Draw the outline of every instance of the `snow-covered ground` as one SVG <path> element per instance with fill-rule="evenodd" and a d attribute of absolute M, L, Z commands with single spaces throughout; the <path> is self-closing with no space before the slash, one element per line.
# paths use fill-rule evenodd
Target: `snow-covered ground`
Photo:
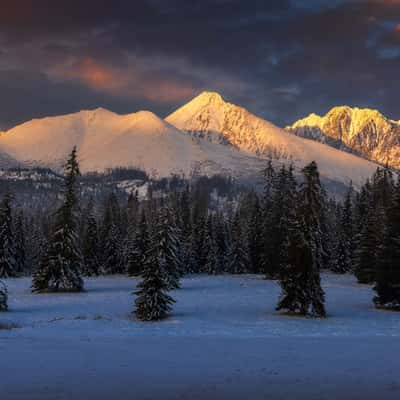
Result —
<path fill-rule="evenodd" d="M 86 283 L 87 293 L 34 295 L 30 293 L 30 279 L 7 280 L 10 293 L 10 312 L 0 315 L 0 324 L 18 326 L 10 330 L 0 330 L 0 400 L 73 399 L 136 399 L 226 399 L 316 399 L 400 399 L 400 313 L 375 310 L 372 305 L 373 292 L 369 286 L 357 285 L 351 276 L 323 275 L 329 317 L 325 321 L 278 315 L 274 309 L 279 292 L 277 284 L 252 275 L 240 276 L 193 276 L 183 279 L 183 289 L 172 293 L 177 301 L 170 319 L 156 323 L 142 323 L 135 321 L 131 314 L 134 298 L 132 293 L 137 280 L 124 277 L 105 277 L 88 279 Z"/>

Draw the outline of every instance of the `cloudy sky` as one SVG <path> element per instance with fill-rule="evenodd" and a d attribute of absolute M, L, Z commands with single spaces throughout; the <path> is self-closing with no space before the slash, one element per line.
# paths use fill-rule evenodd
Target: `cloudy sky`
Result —
<path fill-rule="evenodd" d="M 400 0 L 129 0 L 0 0 L 0 128 L 4 129 L 34 117 L 72 112 L 102 106 L 123 114 L 147 108 L 163 117 L 204 90 L 218 91 L 229 101 L 242 105 L 255 113 L 280 125 L 285 125 L 312 112 L 325 113 L 330 107 L 341 104 L 377 108 L 391 118 L 400 119 Z"/>

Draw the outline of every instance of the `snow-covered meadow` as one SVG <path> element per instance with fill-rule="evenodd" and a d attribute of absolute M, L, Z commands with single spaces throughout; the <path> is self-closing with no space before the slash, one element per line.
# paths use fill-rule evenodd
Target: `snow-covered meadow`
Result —
<path fill-rule="evenodd" d="M 323 274 L 323 285 L 326 292 L 328 319 L 320 320 L 280 315 L 274 310 L 280 289 L 277 284 L 254 275 L 232 276 L 189 276 L 182 280 L 182 289 L 172 293 L 177 302 L 170 318 L 162 322 L 146 323 L 136 321 L 132 315 L 134 300 L 133 291 L 138 280 L 119 276 L 86 279 L 86 292 L 78 294 L 30 294 L 30 279 L 8 279 L 10 312 L 0 314 L 0 325 L 14 329 L 0 329 L 0 400 L 23 399 L 165 399 L 304 399 L 400 399 L 400 313 L 375 310 L 372 303 L 373 292 L 370 286 L 358 285 L 353 277 Z"/>

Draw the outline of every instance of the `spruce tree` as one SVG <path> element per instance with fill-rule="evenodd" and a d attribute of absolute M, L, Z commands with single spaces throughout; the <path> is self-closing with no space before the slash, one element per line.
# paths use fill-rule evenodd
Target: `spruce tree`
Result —
<path fill-rule="evenodd" d="M 226 221 L 221 213 L 216 213 L 213 226 L 214 234 L 215 251 L 216 261 L 215 271 L 219 274 L 224 272 L 228 268 L 226 268 L 228 252 L 227 235 Z"/>
<path fill-rule="evenodd" d="M 337 247 L 335 253 L 335 260 L 332 268 L 333 272 L 340 273 L 344 273 L 348 272 L 352 269 L 354 254 L 354 232 L 353 223 L 352 202 L 351 198 L 352 194 L 352 186 L 348 191 L 342 208 L 341 208 L 338 216 L 339 220 Z"/>
<path fill-rule="evenodd" d="M 258 197 L 255 193 L 254 199 L 251 205 L 250 216 L 248 223 L 247 232 L 247 245 L 249 256 L 250 272 L 255 273 L 262 273 L 262 254 L 263 250 L 262 223 L 262 215 Z"/>
<path fill-rule="evenodd" d="M 359 283 L 367 284 L 371 284 L 375 282 L 379 252 L 382 241 L 382 237 L 384 234 L 384 226 L 385 212 L 381 206 L 374 210 L 371 205 L 367 213 L 363 229 L 359 235 L 357 248 L 355 254 L 355 275 Z"/>
<path fill-rule="evenodd" d="M 388 208 L 387 228 L 385 232 L 382 247 L 377 261 L 376 282 L 374 289 L 377 293 L 373 300 L 377 308 L 385 308 L 400 311 L 400 178 L 395 193 L 391 202 Z"/>
<path fill-rule="evenodd" d="M 160 257 L 160 244 L 157 238 L 153 237 L 151 241 L 149 249 L 145 254 L 143 266 L 142 280 L 138 285 L 138 289 L 135 293 L 136 297 L 135 304 L 135 314 L 137 318 L 142 321 L 154 321 L 166 318 L 172 309 L 172 305 L 174 301 L 172 297 L 168 295 L 168 286 L 165 261 L 165 257 Z"/>
<path fill-rule="evenodd" d="M 324 304 L 324 293 L 321 287 L 320 280 L 320 276 L 313 259 L 313 254 L 312 247 L 309 240 L 307 240 L 308 230 L 305 226 L 304 220 L 300 219 L 292 212 L 287 218 L 287 237 L 283 243 L 283 247 L 281 253 L 280 284 L 282 291 L 276 310 L 286 310 L 291 313 L 295 313 L 301 315 L 322 318 L 326 316 Z"/>
<path fill-rule="evenodd" d="M 276 182 L 276 173 L 270 160 L 264 172 L 264 188 L 262 206 L 262 236 L 263 240 L 262 263 L 262 268 L 263 272 L 267 278 L 272 278 L 273 272 L 271 266 L 271 260 L 274 260 L 275 253 L 273 235 L 274 224 L 273 204 L 273 200 Z"/>
<path fill-rule="evenodd" d="M 25 232 L 22 211 L 17 214 L 14 232 L 15 230 L 15 257 L 17 273 L 19 274 L 23 273 L 26 269 L 26 247 Z"/>
<path fill-rule="evenodd" d="M 140 274 L 142 270 L 143 266 L 143 257 L 140 250 L 140 247 L 138 235 L 137 233 L 129 236 L 128 240 L 126 260 L 127 264 L 127 272 L 129 276 L 136 276 Z"/>
<path fill-rule="evenodd" d="M 14 236 L 12 228 L 11 194 L 6 194 L 0 204 L 0 278 L 16 277 L 17 273 L 17 265 L 15 255 L 15 247 Z"/>
<path fill-rule="evenodd" d="M 234 216 L 231 229 L 232 235 L 232 239 L 230 251 L 229 256 L 229 263 L 228 268 L 230 273 L 239 274 L 248 272 L 248 264 L 249 266 L 247 250 L 242 236 L 240 216 L 238 210 Z"/>
<path fill-rule="evenodd" d="M 83 274 L 86 276 L 98 276 L 100 272 L 99 250 L 100 252 L 99 244 L 98 227 L 96 218 L 94 214 L 94 208 L 93 199 L 90 199 L 89 204 L 86 211 L 86 226 L 83 238 L 82 248 L 83 258 Z"/>
<path fill-rule="evenodd" d="M 103 258 L 104 256 L 103 269 L 104 273 L 109 274 L 121 274 L 125 272 L 125 270 L 122 258 L 121 239 L 119 230 L 113 220 L 111 225 L 107 235 L 106 234 L 105 246 L 103 250 Z"/>
<path fill-rule="evenodd" d="M 133 276 L 141 275 L 143 268 L 146 253 L 148 252 L 150 245 L 150 241 L 149 234 L 148 225 L 145 212 L 143 210 L 140 217 L 140 221 L 133 238 L 129 246 L 128 255 L 127 265 L 128 275 Z"/>
<path fill-rule="evenodd" d="M 218 266 L 216 250 L 216 246 L 214 236 L 214 230 L 213 217 L 211 213 L 210 213 L 207 218 L 205 238 L 204 244 L 205 248 L 206 256 L 206 263 L 204 267 L 204 272 L 208 274 L 214 274 L 214 275 L 218 273 Z"/>
<path fill-rule="evenodd" d="M 74 148 L 65 166 L 65 190 L 63 203 L 57 211 L 55 215 L 55 221 L 48 244 L 38 268 L 33 277 L 32 292 L 39 292 L 67 291 L 74 292 L 82 291 L 84 286 L 81 275 L 82 265 L 82 257 L 78 242 L 77 227 L 77 212 L 79 204 L 78 199 L 78 180 L 80 173 L 76 152 L 76 148 Z"/>
<path fill-rule="evenodd" d="M 180 252 L 177 232 L 177 228 L 172 217 L 171 212 L 167 206 L 165 206 L 161 209 L 158 227 L 158 232 L 155 233 L 155 237 L 159 244 L 159 256 L 165 269 L 167 286 L 168 290 L 171 290 L 180 288 L 180 284 L 179 280 L 182 268 L 182 262 L 180 258 Z"/>
<path fill-rule="evenodd" d="M 321 285 L 319 267 L 320 247 L 320 214 L 322 207 L 322 195 L 317 165 L 313 162 L 303 169 L 305 179 L 300 189 L 299 195 L 296 194 L 294 182 L 291 186 L 291 190 L 287 190 L 287 196 L 283 209 L 281 225 L 286 227 L 280 254 L 281 265 L 279 274 L 282 291 L 277 310 L 285 309 L 292 313 L 314 317 L 326 317 L 324 304 L 325 298 Z M 290 171 L 291 180 L 294 174 Z"/>
<path fill-rule="evenodd" d="M 8 310 L 8 293 L 7 288 L 4 282 L 0 281 L 0 312 L 3 312 Z"/>
<path fill-rule="evenodd" d="M 317 165 L 315 161 L 313 161 L 303 168 L 302 171 L 304 179 L 300 186 L 299 198 L 301 206 L 301 214 L 304 219 L 305 226 L 307 230 L 307 235 L 306 240 L 308 240 L 311 246 L 313 255 L 313 262 L 315 263 L 315 267 L 319 270 L 323 268 L 324 248 L 323 243 L 322 220 L 324 209 L 325 194 L 321 184 Z"/>

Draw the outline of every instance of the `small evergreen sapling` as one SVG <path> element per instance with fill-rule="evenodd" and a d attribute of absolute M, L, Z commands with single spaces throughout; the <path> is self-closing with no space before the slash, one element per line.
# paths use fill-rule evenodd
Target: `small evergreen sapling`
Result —
<path fill-rule="evenodd" d="M 165 258 L 160 256 L 159 243 L 153 238 L 150 248 L 147 252 L 144 259 L 144 269 L 142 275 L 142 280 L 138 285 L 138 289 L 135 293 L 136 297 L 135 304 L 135 314 L 137 318 L 142 321 L 156 321 L 166 318 L 172 309 L 172 305 L 174 302 L 173 298 L 168 295 L 168 286 L 165 262 Z"/>

